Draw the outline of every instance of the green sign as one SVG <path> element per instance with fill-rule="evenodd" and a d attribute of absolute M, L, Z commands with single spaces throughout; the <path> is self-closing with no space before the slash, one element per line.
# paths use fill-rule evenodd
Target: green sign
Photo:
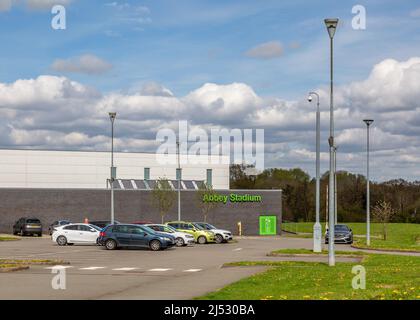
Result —
<path fill-rule="evenodd" d="M 205 202 L 219 202 L 225 204 L 228 202 L 234 203 L 243 202 L 262 202 L 262 197 L 261 195 L 239 194 L 232 193 L 228 195 L 216 194 L 205 194 L 203 197 L 202 201 Z"/>
<path fill-rule="evenodd" d="M 260 235 L 275 235 L 277 234 L 276 229 L 277 231 L 277 216 L 260 216 L 259 219 L 259 225 Z"/>

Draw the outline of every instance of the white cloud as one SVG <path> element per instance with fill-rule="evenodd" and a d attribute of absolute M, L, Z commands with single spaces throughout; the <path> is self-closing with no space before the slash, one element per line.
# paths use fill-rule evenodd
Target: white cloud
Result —
<path fill-rule="evenodd" d="M 0 0 L 0 12 L 5 11 L 9 11 L 11 8 L 15 1 L 16 0 Z"/>
<path fill-rule="evenodd" d="M 156 131 L 163 127 L 177 128 L 178 120 L 188 120 L 193 128 L 265 128 L 266 154 L 266 166 L 301 167 L 313 174 L 315 151 L 315 105 L 306 101 L 304 96 L 301 101 L 287 101 L 280 99 L 260 97 L 251 87 L 243 83 L 220 84 L 208 83 L 182 97 L 177 97 L 168 89 L 157 83 L 146 83 L 140 91 L 132 93 L 100 93 L 82 84 L 63 77 L 41 76 L 35 79 L 19 80 L 9 84 L 0 84 L 0 146 L 5 147 L 11 146 L 43 148 L 86 149 L 102 150 L 108 147 L 109 121 L 107 114 L 111 110 L 117 112 L 116 133 L 117 141 L 116 145 L 119 150 L 144 151 L 156 151 Z M 339 148 L 338 163 L 340 169 L 364 174 L 365 162 L 366 128 L 361 119 L 372 116 L 375 120 L 372 128 L 372 174 L 375 179 L 387 179 L 401 177 L 412 180 L 420 179 L 418 167 L 420 156 L 420 99 L 419 95 L 420 77 L 419 58 L 412 58 L 405 61 L 385 60 L 374 66 L 370 75 L 365 80 L 336 87 L 335 101 L 336 139 Z M 321 99 L 322 145 L 322 170 L 326 170 L 328 163 L 327 139 L 329 129 L 328 88 L 318 88 Z"/>
<path fill-rule="evenodd" d="M 73 1 L 71 0 L 25 0 L 26 6 L 31 9 L 39 10 L 46 9 L 50 9 L 55 5 L 64 5 L 64 6 L 68 5 Z"/>
<path fill-rule="evenodd" d="M 81 56 L 73 58 L 67 59 L 58 59 L 54 61 L 51 67 L 54 71 L 66 73 L 79 73 L 92 75 L 96 74 L 100 74 L 104 73 L 108 71 L 112 68 L 112 64 L 94 55 L 86 54 Z"/>
<path fill-rule="evenodd" d="M 264 59 L 268 59 L 280 57 L 283 53 L 283 48 L 281 43 L 277 41 L 272 41 L 264 43 L 263 43 L 256 46 L 252 48 L 246 52 L 246 56 L 254 58 Z"/>

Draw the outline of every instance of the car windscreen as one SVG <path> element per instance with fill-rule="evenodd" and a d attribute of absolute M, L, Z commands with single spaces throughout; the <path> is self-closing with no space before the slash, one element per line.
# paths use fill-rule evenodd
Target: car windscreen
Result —
<path fill-rule="evenodd" d="M 344 231 L 348 231 L 349 229 L 347 226 L 343 225 L 336 225 L 335 228 L 335 230 Z"/>
<path fill-rule="evenodd" d="M 40 220 L 36 219 L 27 219 L 26 222 L 27 223 L 40 224 Z"/>
<path fill-rule="evenodd" d="M 206 230 L 204 228 L 199 225 L 195 223 L 193 223 L 194 227 L 199 230 Z"/>
<path fill-rule="evenodd" d="M 177 230 L 171 226 L 168 225 L 164 227 L 165 232 L 173 233 L 177 232 Z"/>
<path fill-rule="evenodd" d="M 91 224 L 89 226 L 99 231 L 100 231 L 104 228 L 101 228 L 95 225 Z"/>
<path fill-rule="evenodd" d="M 208 223 L 207 223 L 204 225 L 208 228 L 207 229 L 213 230 L 211 229 L 218 229 L 216 227 Z"/>
<path fill-rule="evenodd" d="M 144 225 L 140 226 L 142 227 L 138 227 L 149 233 L 154 234 L 156 233 L 156 231 Z"/>

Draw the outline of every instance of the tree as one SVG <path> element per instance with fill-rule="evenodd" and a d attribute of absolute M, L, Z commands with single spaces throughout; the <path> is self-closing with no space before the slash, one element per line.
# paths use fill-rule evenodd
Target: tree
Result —
<path fill-rule="evenodd" d="M 155 186 L 152 192 L 152 199 L 153 205 L 157 206 L 162 220 L 162 224 L 164 223 L 164 219 L 166 215 L 173 206 L 176 198 L 176 193 L 171 187 L 167 178 L 159 178 L 156 182 Z"/>
<path fill-rule="evenodd" d="M 391 204 L 385 201 L 378 201 L 374 208 L 373 209 L 373 216 L 375 220 L 383 224 L 383 240 L 387 240 L 387 224 L 395 214 L 395 210 L 392 208 Z"/>
<path fill-rule="evenodd" d="M 205 201 L 204 198 L 207 194 L 207 196 L 212 196 L 216 194 L 216 193 L 213 188 L 209 185 L 205 183 L 201 183 L 199 187 L 199 189 L 197 193 L 197 198 L 198 204 L 200 208 L 204 218 L 204 222 L 207 222 L 207 218 L 210 211 L 215 207 L 216 203 L 212 201 Z"/>

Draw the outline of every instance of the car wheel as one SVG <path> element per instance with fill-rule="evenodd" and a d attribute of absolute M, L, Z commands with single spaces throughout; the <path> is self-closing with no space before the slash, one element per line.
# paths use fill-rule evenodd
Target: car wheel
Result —
<path fill-rule="evenodd" d="M 215 240 L 217 244 L 221 244 L 224 240 L 222 236 L 223 235 L 218 234 L 215 236 Z"/>
<path fill-rule="evenodd" d="M 184 241 L 181 237 L 177 238 L 176 237 L 175 243 L 176 241 L 176 246 L 180 247 L 184 246 L 185 242 Z"/>
<path fill-rule="evenodd" d="M 199 236 L 197 240 L 199 244 L 206 244 L 207 242 L 207 240 L 205 236 Z"/>
<path fill-rule="evenodd" d="M 151 250 L 154 251 L 159 251 L 161 248 L 161 244 L 159 240 L 152 240 L 149 245 Z"/>
<path fill-rule="evenodd" d="M 105 246 L 107 250 L 112 250 L 116 249 L 117 245 L 115 241 L 111 239 L 109 239 L 105 242 Z"/>
<path fill-rule="evenodd" d="M 56 240 L 57 244 L 60 246 L 65 246 L 67 243 L 67 238 L 64 236 L 59 236 Z"/>
<path fill-rule="evenodd" d="M 38 233 L 37 235 L 38 237 L 42 237 L 42 233 Z"/>

